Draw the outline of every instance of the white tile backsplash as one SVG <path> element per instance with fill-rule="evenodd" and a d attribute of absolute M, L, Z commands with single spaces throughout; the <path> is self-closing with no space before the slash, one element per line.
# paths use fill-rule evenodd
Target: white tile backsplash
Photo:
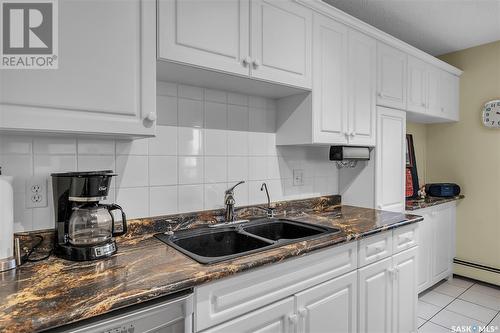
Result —
<path fill-rule="evenodd" d="M 202 155 L 203 151 L 203 133 L 202 129 L 197 128 L 179 127 L 178 130 L 178 154 L 182 156 L 183 155 Z"/>
<path fill-rule="evenodd" d="M 178 125 L 185 127 L 202 127 L 204 119 L 203 114 L 203 102 L 199 100 L 193 100 L 189 99 L 179 98 L 178 103 Z"/>
<path fill-rule="evenodd" d="M 34 154 L 76 154 L 76 138 L 56 137 L 42 137 L 34 140 Z"/>
<path fill-rule="evenodd" d="M 267 183 L 272 201 L 310 197 L 338 193 L 338 173 L 334 164 L 328 161 L 328 147 L 276 147 L 275 123 L 276 113 L 276 102 L 271 99 L 183 85 L 167 82 L 158 82 L 157 87 L 158 124 L 155 138 L 130 140 L 59 136 L 36 137 L 14 134 L 0 134 L 0 164 L 3 168 L 3 174 L 15 176 L 15 227 L 17 231 L 35 230 L 53 227 L 53 206 L 50 173 L 63 171 L 112 169 L 120 174 L 112 183 L 108 200 L 122 205 L 129 218 L 154 216 L 222 207 L 225 189 L 242 179 L 247 182 L 234 189 L 237 206 L 266 203 L 265 193 L 259 190 L 263 181 Z M 47 208 L 25 208 L 25 181 L 33 175 L 45 175 L 48 179 L 49 202 Z M 293 186 L 292 174 L 294 168 L 304 169 L 304 186 Z"/>
<path fill-rule="evenodd" d="M 90 139 L 83 139 L 79 138 L 77 142 L 78 155 L 115 155 L 115 142 L 112 140 Z"/>
<path fill-rule="evenodd" d="M 149 156 L 149 185 L 152 186 L 177 185 L 178 178 L 177 167 L 177 156 Z"/>

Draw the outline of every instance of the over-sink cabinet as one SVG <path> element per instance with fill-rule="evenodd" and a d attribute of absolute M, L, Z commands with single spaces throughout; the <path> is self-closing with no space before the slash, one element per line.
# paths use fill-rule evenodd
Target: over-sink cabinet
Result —
<path fill-rule="evenodd" d="M 325 16 L 317 14 L 314 17 L 314 48 L 312 116 L 314 120 L 313 127 L 313 141 L 317 143 L 374 145 L 375 121 L 374 111 L 375 105 L 375 40 Z"/>
<path fill-rule="evenodd" d="M 291 1 L 255 0 L 220 1 L 206 0 L 187 1 L 177 0 L 158 0 L 158 59 L 178 62 L 274 82 L 305 88 L 311 88 L 311 59 L 312 11 Z"/>
<path fill-rule="evenodd" d="M 277 140 L 278 144 L 341 144 L 375 146 L 375 120 L 376 40 L 327 16 L 315 13 L 313 19 L 313 88 L 312 95 L 303 102 L 296 102 L 296 96 L 282 99 L 279 104 L 281 109 L 278 118 L 278 124 Z M 296 134 L 300 127 L 301 134 Z"/>
<path fill-rule="evenodd" d="M 203 285 L 195 289 L 196 300 L 194 326 L 196 332 L 291 332 L 304 333 L 327 332 L 416 332 L 417 279 L 416 274 L 417 233 L 418 223 L 399 228 L 379 233 L 373 236 L 332 248 L 317 251 L 305 256 L 288 260 Z"/>

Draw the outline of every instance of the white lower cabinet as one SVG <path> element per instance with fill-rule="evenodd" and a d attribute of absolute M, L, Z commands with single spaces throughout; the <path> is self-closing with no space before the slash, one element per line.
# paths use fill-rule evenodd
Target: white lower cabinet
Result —
<path fill-rule="evenodd" d="M 393 332 L 397 333 L 408 332 L 415 332 L 417 328 L 416 318 L 417 314 L 417 246 L 396 254 L 390 258 L 385 259 L 364 267 L 358 270 L 359 290 L 359 322 L 358 326 L 359 332 L 376 333 Z"/>
<path fill-rule="evenodd" d="M 400 333 L 407 332 L 415 332 L 417 327 L 417 303 L 418 299 L 417 286 L 417 273 L 418 269 L 417 260 L 418 247 L 414 247 L 404 251 L 393 256 L 393 266 L 395 277 L 393 285 L 393 297 L 392 332 L 396 332 Z"/>
<path fill-rule="evenodd" d="M 340 277 L 326 282 L 295 295 L 296 303 L 296 311 L 298 315 L 298 328 L 297 332 L 302 333 L 329 332 L 337 332 L 341 333 L 356 332 L 356 312 L 357 290 L 357 276 L 356 272 L 351 272 Z"/>
<path fill-rule="evenodd" d="M 392 258 L 387 258 L 362 268 L 358 270 L 359 290 L 359 306 L 358 331 L 367 333 L 384 332 L 391 332 L 391 314 L 392 300 L 391 296 L 392 274 Z"/>
<path fill-rule="evenodd" d="M 196 332 L 291 332 L 295 333 L 366 332 L 374 333 L 381 332 L 416 332 L 417 277 L 417 235 L 418 225 L 414 224 L 385 232 L 364 239 L 361 245 L 356 241 L 341 246 L 328 249 L 207 284 L 196 288 L 195 293 L 196 302 L 194 320 Z M 363 268 L 356 269 L 360 257 L 367 256 L 373 247 L 377 249 L 382 246 L 377 261 L 364 260 Z M 358 253 L 358 248 L 369 248 Z"/>
<path fill-rule="evenodd" d="M 295 332 L 295 328 L 297 320 L 297 316 L 294 312 L 294 301 L 293 297 L 288 297 L 288 298 L 242 316 L 228 322 L 207 330 L 204 332 L 217 333 L 228 333 L 243 332 L 250 333 L 254 332 L 265 333 L 290 333 Z"/>
<path fill-rule="evenodd" d="M 455 202 L 437 206 L 409 212 L 412 214 L 424 216 L 424 221 L 420 223 L 419 231 L 418 275 L 418 292 L 422 292 L 443 279 L 447 278 L 452 275 L 452 269 L 455 247 L 454 241 L 455 237 Z"/>

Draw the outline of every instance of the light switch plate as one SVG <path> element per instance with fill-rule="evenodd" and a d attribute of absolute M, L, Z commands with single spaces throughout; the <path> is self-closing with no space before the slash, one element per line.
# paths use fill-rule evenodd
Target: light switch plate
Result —
<path fill-rule="evenodd" d="M 304 185 L 304 170 L 302 169 L 293 169 L 293 186 L 300 186 Z"/>
<path fill-rule="evenodd" d="M 47 197 L 48 193 L 47 188 L 47 181 L 46 177 L 39 176 L 35 176 L 27 179 L 26 183 L 25 198 L 26 208 L 32 208 L 47 207 Z"/>

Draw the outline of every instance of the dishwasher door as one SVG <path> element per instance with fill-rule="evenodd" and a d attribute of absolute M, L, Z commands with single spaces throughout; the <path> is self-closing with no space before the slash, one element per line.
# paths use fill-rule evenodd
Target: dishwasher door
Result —
<path fill-rule="evenodd" d="M 68 333 L 192 333 L 193 299 L 193 294 L 188 294 L 156 303 L 152 305 L 138 306 L 130 310 L 126 308 L 119 310 L 117 314 L 110 314 L 101 319 L 98 318 L 94 321 L 80 325 L 76 322 L 73 327 L 68 329 L 63 328 L 61 332 Z"/>

